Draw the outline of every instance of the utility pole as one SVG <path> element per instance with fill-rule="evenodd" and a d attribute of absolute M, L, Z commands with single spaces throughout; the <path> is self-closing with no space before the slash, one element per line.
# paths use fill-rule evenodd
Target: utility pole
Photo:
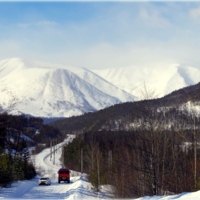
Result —
<path fill-rule="evenodd" d="M 108 155 L 109 163 L 109 167 L 113 166 L 112 165 L 112 150 L 110 150 Z"/>
<path fill-rule="evenodd" d="M 194 130 L 193 134 L 194 144 L 194 188 L 196 192 L 197 189 L 197 146 L 196 131 L 196 127 L 195 114 L 194 117 Z"/>
<path fill-rule="evenodd" d="M 56 144 L 55 149 L 56 154 L 57 152 L 58 144 L 57 146 L 58 142 L 56 137 L 55 142 L 55 146 Z"/>
<path fill-rule="evenodd" d="M 64 147 L 62 145 L 62 168 L 64 168 Z"/>
<path fill-rule="evenodd" d="M 81 177 L 83 173 L 83 149 L 81 147 Z"/>
<path fill-rule="evenodd" d="M 52 154 L 52 140 L 50 143 L 50 160 L 51 162 Z"/>
<path fill-rule="evenodd" d="M 54 145 L 54 160 L 53 164 L 55 165 L 55 144 Z M 55 141 L 53 142 L 55 143 Z"/>

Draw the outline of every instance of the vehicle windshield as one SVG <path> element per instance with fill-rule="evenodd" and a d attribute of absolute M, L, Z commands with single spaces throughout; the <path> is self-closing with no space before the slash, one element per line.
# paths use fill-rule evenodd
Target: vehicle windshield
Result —
<path fill-rule="evenodd" d="M 48 180 L 50 178 L 42 178 L 39 180 Z"/>
<path fill-rule="evenodd" d="M 69 174 L 69 171 L 60 171 L 59 174 Z"/>

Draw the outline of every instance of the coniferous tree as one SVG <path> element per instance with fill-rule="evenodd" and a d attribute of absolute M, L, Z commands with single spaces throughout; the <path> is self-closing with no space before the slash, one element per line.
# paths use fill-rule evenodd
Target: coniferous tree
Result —
<path fill-rule="evenodd" d="M 12 171 L 12 167 L 10 159 L 8 154 L 4 153 L 0 155 L 0 186 L 6 186 L 10 184 L 11 184 L 12 180 L 13 182 Z"/>

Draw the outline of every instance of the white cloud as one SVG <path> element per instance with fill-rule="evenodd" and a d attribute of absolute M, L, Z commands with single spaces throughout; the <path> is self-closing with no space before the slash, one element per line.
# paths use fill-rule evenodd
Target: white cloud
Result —
<path fill-rule="evenodd" d="M 42 20 L 44 21 L 37 22 L 36 25 L 45 26 L 53 26 L 57 24 L 55 21 L 54 21 Z"/>
<path fill-rule="evenodd" d="M 190 10 L 190 16 L 194 19 L 198 19 L 196 20 L 200 19 L 200 7 L 195 8 Z"/>
<path fill-rule="evenodd" d="M 27 23 L 18 23 L 18 26 L 25 28 L 31 26 L 31 24 Z"/>
<path fill-rule="evenodd" d="M 151 9 L 141 8 L 139 13 L 139 17 L 145 21 L 146 21 L 147 25 L 154 27 L 167 27 L 171 26 L 171 24 L 167 19 L 163 17 L 161 13 L 156 9 L 153 9 L 151 6 Z"/>
<path fill-rule="evenodd" d="M 8 40 L 0 41 L 0 57 L 1 59 L 5 59 L 15 57 L 20 57 L 24 54 L 22 54 L 22 50 L 20 46 L 20 42 L 19 42 L 15 40 L 7 39 Z"/>
<path fill-rule="evenodd" d="M 93 15 L 80 20 L 59 20 L 57 14 L 55 18 L 41 15 L 37 15 L 21 21 L 29 23 L 20 23 L 3 27 L 0 28 L 6 30 L 0 34 L 0 55 L 1 57 L 7 53 L 8 57 L 28 57 L 32 59 L 86 67 L 87 68 L 103 68 L 128 66 L 134 64 L 142 65 L 140 64 L 172 60 L 180 62 L 190 61 L 192 60 L 200 62 L 199 56 L 197 54 L 200 49 L 198 46 L 198 30 L 196 24 L 193 26 L 191 19 L 187 16 L 189 8 L 184 4 L 158 4 L 149 3 L 139 3 L 133 4 L 129 3 L 121 4 L 110 4 L 106 7 L 102 6 Z M 200 8 L 191 10 L 191 16 L 198 18 Z M 179 5 L 183 5 L 183 8 Z"/>
<path fill-rule="evenodd" d="M 18 23 L 18 26 L 26 28 L 26 27 L 37 26 L 53 26 L 58 24 L 54 21 L 42 20 L 42 21 L 27 23 Z"/>

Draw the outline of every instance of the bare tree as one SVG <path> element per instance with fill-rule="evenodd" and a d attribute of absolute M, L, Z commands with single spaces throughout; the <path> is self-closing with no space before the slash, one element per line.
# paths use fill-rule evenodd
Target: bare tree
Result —
<path fill-rule="evenodd" d="M 140 91 L 141 95 L 141 99 L 148 100 L 155 98 L 157 98 L 157 96 L 155 90 L 147 86 L 145 82 L 144 81 L 142 89 Z"/>
<path fill-rule="evenodd" d="M 95 191 L 98 192 L 100 191 L 101 181 L 101 176 L 103 168 L 102 166 L 103 160 L 103 156 L 98 144 L 96 142 L 92 141 L 92 143 L 91 141 L 88 148 L 88 152 L 86 156 L 85 157 L 87 158 L 85 158 L 89 166 L 90 176 L 90 180 L 93 186 Z"/>
<path fill-rule="evenodd" d="M 0 113 L 9 113 L 9 112 L 14 110 L 14 109 L 17 105 L 18 104 L 26 100 L 24 98 L 21 102 L 16 96 L 17 95 L 15 95 L 11 92 L 10 92 L 7 94 L 11 97 L 10 98 L 8 101 L 6 106 L 4 106 L 0 105 Z"/>

